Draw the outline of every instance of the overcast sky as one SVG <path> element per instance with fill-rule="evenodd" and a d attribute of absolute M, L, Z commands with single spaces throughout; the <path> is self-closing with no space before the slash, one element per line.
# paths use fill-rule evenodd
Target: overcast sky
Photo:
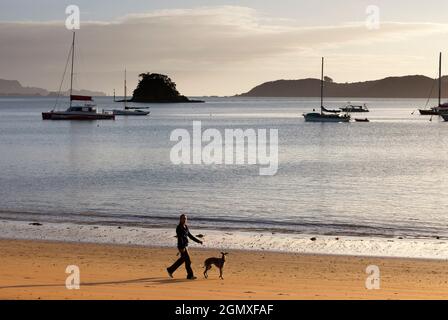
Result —
<path fill-rule="evenodd" d="M 278 79 L 318 78 L 320 74 L 320 56 L 326 56 L 326 74 L 339 82 L 371 80 L 391 75 L 423 74 L 433 77 L 437 74 L 437 57 L 439 50 L 447 53 L 448 27 L 446 16 L 448 1 L 437 0 L 419 1 L 391 1 L 337 0 L 305 1 L 298 0 L 256 1 L 202 1 L 198 0 L 176 1 L 110 0 L 98 1 L 76 0 L 72 1 L 50 0 L 1 0 L 0 5 L 0 79 L 18 79 L 23 85 L 43 87 L 52 90 L 57 89 L 63 72 L 71 40 L 71 32 L 65 28 L 65 7 L 70 4 L 79 5 L 81 12 L 81 29 L 77 32 L 76 87 L 112 93 L 114 88 L 121 94 L 124 68 L 128 68 L 128 79 L 130 90 L 137 84 L 137 74 L 148 71 L 167 74 L 174 79 L 182 93 L 188 95 L 231 95 L 244 92 L 263 82 Z M 380 29 L 368 29 L 365 21 L 373 16 L 365 11 L 370 4 L 379 7 Z"/>

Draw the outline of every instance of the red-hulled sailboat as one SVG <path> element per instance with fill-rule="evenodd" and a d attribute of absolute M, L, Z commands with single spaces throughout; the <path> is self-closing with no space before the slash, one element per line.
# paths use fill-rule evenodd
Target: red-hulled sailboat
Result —
<path fill-rule="evenodd" d="M 73 95 L 73 76 L 74 62 L 75 40 L 75 32 L 73 32 L 73 37 L 71 51 L 71 70 L 70 93 L 70 105 L 68 109 L 64 111 L 56 111 L 54 107 L 51 111 L 41 113 L 44 120 L 114 120 L 115 118 L 114 114 L 106 112 L 98 112 L 91 96 Z M 80 105 L 73 105 L 73 101 L 84 102 Z"/>

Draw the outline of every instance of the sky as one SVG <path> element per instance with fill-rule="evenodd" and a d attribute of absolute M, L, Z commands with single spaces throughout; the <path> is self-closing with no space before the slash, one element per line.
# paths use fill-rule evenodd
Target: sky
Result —
<path fill-rule="evenodd" d="M 156 72 L 168 75 L 176 82 L 180 93 L 191 96 L 214 95 L 232 95 L 245 92 L 262 82 L 280 79 L 320 78 L 320 57 L 326 56 L 326 74 L 338 82 L 363 81 L 410 74 L 422 74 L 433 77 L 437 74 L 438 52 L 448 52 L 448 24 L 445 16 L 448 11 L 448 1 L 436 0 L 421 1 L 385 0 L 368 1 L 360 0 L 315 0 L 239 1 L 163 0 L 94 1 L 78 0 L 1 0 L 0 5 L 0 79 L 20 80 L 24 86 L 37 86 L 56 91 L 62 78 L 71 40 L 71 33 L 65 26 L 67 5 L 77 5 L 80 9 L 80 28 L 77 32 L 75 88 L 98 90 L 111 94 L 115 88 L 122 95 L 123 71 L 127 68 L 129 92 L 136 86 L 139 72 Z"/>

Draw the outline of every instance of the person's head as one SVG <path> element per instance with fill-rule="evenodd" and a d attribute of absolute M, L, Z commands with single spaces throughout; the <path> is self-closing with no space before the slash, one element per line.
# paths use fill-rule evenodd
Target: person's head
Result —
<path fill-rule="evenodd" d="M 180 225 L 184 226 L 186 224 L 187 220 L 187 216 L 185 214 L 181 214 L 179 224 L 180 222 Z"/>

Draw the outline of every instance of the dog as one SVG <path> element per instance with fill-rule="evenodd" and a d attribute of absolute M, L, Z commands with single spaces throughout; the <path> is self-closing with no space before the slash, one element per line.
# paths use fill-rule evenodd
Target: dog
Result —
<path fill-rule="evenodd" d="M 207 280 L 208 276 L 208 273 L 207 273 L 212 267 L 212 265 L 214 265 L 218 268 L 219 268 L 220 273 L 219 277 L 223 280 L 223 269 L 225 261 L 225 256 L 229 253 L 225 252 L 221 252 L 221 258 L 212 257 L 205 260 L 204 263 L 205 272 L 204 270 L 204 276 Z"/>

